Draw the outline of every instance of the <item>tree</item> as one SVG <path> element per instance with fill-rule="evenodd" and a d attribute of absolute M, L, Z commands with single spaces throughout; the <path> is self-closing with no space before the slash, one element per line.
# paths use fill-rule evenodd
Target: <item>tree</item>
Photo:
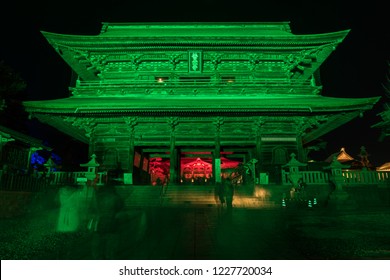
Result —
<path fill-rule="evenodd" d="M 386 97 L 390 99 L 390 61 L 387 62 L 388 70 L 386 75 L 386 79 L 385 81 L 382 85 L 384 89 L 384 93 Z"/>
<path fill-rule="evenodd" d="M 17 72 L 16 72 L 2 60 L 0 62 L 0 97 L 3 101 L 4 100 L 11 98 L 12 99 L 16 97 L 22 92 L 26 89 L 26 83 Z"/>
<path fill-rule="evenodd" d="M 382 121 L 378 123 L 373 125 L 372 127 L 376 127 L 381 129 L 382 131 L 379 141 L 383 141 L 386 138 L 390 136 L 390 101 L 389 103 L 390 97 L 390 63 L 388 60 L 387 67 L 388 65 L 388 70 L 385 79 L 385 81 L 382 85 L 384 89 L 384 95 L 386 98 L 383 111 L 378 114 L 382 119 Z"/>
<path fill-rule="evenodd" d="M 19 74 L 2 60 L 0 60 L 0 103 L 1 123 L 11 128 L 21 128 L 21 124 L 27 116 L 21 103 L 22 94 L 26 88 L 26 83 Z"/>

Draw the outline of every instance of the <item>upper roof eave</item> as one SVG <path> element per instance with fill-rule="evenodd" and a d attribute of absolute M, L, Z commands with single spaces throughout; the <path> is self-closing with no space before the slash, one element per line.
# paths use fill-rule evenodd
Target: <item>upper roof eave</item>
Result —
<path fill-rule="evenodd" d="M 233 43 L 240 45 L 250 43 L 265 45 L 282 44 L 290 45 L 294 44 L 307 45 L 313 45 L 335 43 L 340 43 L 348 34 L 350 30 L 344 30 L 335 32 L 315 34 L 304 34 L 297 35 L 284 31 L 276 32 L 272 30 L 265 32 L 261 32 L 254 30 L 247 31 L 244 27 L 240 30 L 232 31 L 228 29 L 220 30 L 216 29 L 212 31 L 208 30 L 184 29 L 183 30 L 169 29 L 152 30 L 146 29 L 141 32 L 137 30 L 132 33 L 127 30 L 123 30 L 116 32 L 108 32 L 95 35 L 79 35 L 63 34 L 41 31 L 44 37 L 52 44 L 73 47 L 98 47 L 100 46 L 105 47 L 108 45 L 114 46 L 125 42 L 131 44 L 140 45 L 152 42 L 163 44 L 175 42 L 177 44 L 198 43 L 205 44 L 210 43 L 215 44 L 217 39 L 226 44 Z"/>

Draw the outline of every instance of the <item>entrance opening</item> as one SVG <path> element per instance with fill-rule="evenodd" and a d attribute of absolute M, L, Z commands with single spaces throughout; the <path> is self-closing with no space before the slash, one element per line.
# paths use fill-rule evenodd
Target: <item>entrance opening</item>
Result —
<path fill-rule="evenodd" d="M 213 168 L 213 160 L 211 152 L 182 152 L 180 156 L 179 163 L 180 170 L 177 170 L 179 178 L 179 184 L 188 185 L 206 185 L 215 182 Z M 170 161 L 169 157 L 152 157 L 149 161 L 149 166 L 150 180 L 152 185 L 165 185 L 169 180 L 170 174 Z M 240 160 L 232 159 L 225 157 L 228 153 L 221 152 L 221 176 L 225 178 L 231 175 L 237 168 L 241 162 Z"/>

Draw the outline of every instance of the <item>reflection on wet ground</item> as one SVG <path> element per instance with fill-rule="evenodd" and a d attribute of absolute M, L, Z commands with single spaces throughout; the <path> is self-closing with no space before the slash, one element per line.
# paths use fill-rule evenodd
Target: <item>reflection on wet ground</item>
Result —
<path fill-rule="evenodd" d="M 120 231 L 112 237 L 116 241 L 110 250 L 113 259 L 134 259 L 143 260 L 162 259 L 166 260 L 179 259 L 185 260 L 260 259 L 276 260 L 293 259 L 299 260 L 312 259 L 326 260 L 331 259 L 390 259 L 390 214 L 388 209 L 378 209 L 335 212 L 325 208 L 303 209 L 282 208 L 270 209 L 255 209 L 235 208 L 230 212 L 225 209 L 211 208 L 168 208 L 153 207 L 132 209 L 124 213 L 120 222 Z M 92 259 L 91 247 L 94 234 L 82 229 L 76 232 L 57 232 L 54 220 L 56 213 L 46 212 L 39 215 L 0 220 L 0 255 L 1 259 Z"/>

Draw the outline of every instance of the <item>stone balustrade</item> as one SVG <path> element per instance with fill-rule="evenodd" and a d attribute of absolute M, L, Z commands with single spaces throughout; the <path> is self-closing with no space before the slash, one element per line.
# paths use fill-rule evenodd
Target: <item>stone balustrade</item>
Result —
<path fill-rule="evenodd" d="M 343 181 L 345 186 L 362 185 L 360 184 L 367 185 L 373 184 L 386 185 L 390 185 L 390 172 L 386 171 L 379 171 L 357 170 L 343 170 L 342 173 Z M 304 183 L 313 185 L 320 184 L 328 184 L 330 177 L 328 172 L 320 171 L 300 171 L 299 173 L 301 176 Z M 292 183 L 289 180 L 289 172 L 282 169 L 282 185 L 288 185 Z"/>
<path fill-rule="evenodd" d="M 385 185 L 390 183 L 390 172 L 382 171 L 378 171 L 358 170 L 345 170 L 341 172 L 344 179 L 344 183 L 347 187 L 348 186 L 359 184 L 365 184 L 363 185 L 372 184 L 385 184 Z"/>

